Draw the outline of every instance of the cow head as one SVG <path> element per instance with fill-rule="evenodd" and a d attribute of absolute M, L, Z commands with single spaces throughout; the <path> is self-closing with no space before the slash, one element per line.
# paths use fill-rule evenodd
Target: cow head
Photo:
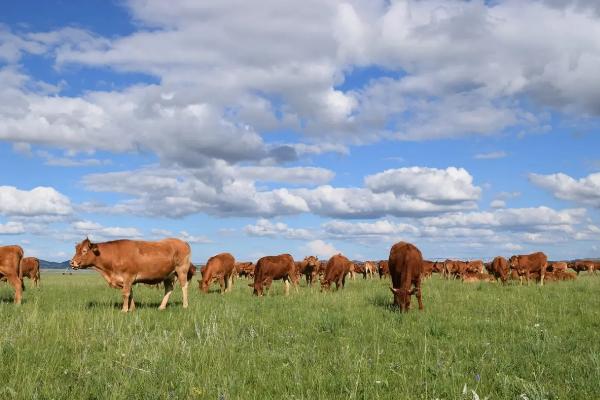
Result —
<path fill-rule="evenodd" d="M 400 311 L 408 311 L 410 304 L 410 300 L 411 293 L 408 291 L 396 288 L 390 287 L 390 289 L 394 296 L 394 305 L 400 307 Z"/>
<path fill-rule="evenodd" d="M 100 255 L 99 249 L 97 244 L 93 243 L 87 238 L 77 245 L 76 244 L 75 253 L 70 262 L 71 269 L 84 269 L 94 265 L 97 257 Z"/>
<path fill-rule="evenodd" d="M 307 256 L 309 257 L 305 257 L 304 260 L 307 264 L 307 267 L 309 267 L 314 270 L 318 269 L 320 265 L 320 263 L 317 257 L 313 256 Z"/>
<path fill-rule="evenodd" d="M 518 267 L 519 257 L 520 256 L 514 255 L 510 257 L 509 261 L 509 265 L 511 268 L 515 268 Z"/>

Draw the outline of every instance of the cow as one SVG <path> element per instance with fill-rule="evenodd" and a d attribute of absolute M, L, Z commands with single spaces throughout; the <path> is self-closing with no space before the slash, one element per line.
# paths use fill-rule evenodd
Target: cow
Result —
<path fill-rule="evenodd" d="M 474 261 L 469 261 L 466 263 L 465 272 L 468 273 L 483 273 L 484 265 L 483 261 L 481 260 L 472 260 Z"/>
<path fill-rule="evenodd" d="M 512 269 L 517 271 L 522 285 L 522 279 L 524 275 L 528 284 L 529 284 L 529 278 L 532 273 L 539 273 L 540 286 L 543 286 L 544 279 L 547 266 L 547 257 L 542 251 L 527 255 L 513 255 L 509 260 L 509 264 Z"/>
<path fill-rule="evenodd" d="M 282 254 L 275 256 L 268 256 L 260 258 L 257 262 L 255 270 L 254 283 L 248 285 L 253 288 L 253 294 L 259 296 L 263 296 L 264 292 L 264 289 L 269 290 L 273 280 L 283 280 L 285 284 L 285 295 L 289 295 L 289 286 L 291 281 L 297 291 L 298 277 L 295 270 L 295 264 L 293 258 L 290 254 Z"/>
<path fill-rule="evenodd" d="M 231 290 L 233 282 L 233 276 L 235 269 L 235 258 L 229 253 L 221 253 L 209 258 L 209 259 L 202 271 L 202 281 L 199 280 L 199 290 L 205 293 L 208 293 L 210 285 L 214 282 L 218 281 L 221 288 L 221 293 L 225 293 Z"/>
<path fill-rule="evenodd" d="M 14 288 L 15 292 L 14 299 L 14 303 L 18 305 L 21 304 L 22 298 L 22 293 L 24 288 L 22 280 L 21 263 L 24 253 L 22 248 L 17 245 L 11 245 L 7 246 L 0 246 L 0 279 L 5 280 Z"/>
<path fill-rule="evenodd" d="M 452 277 L 455 278 L 460 278 L 466 271 L 468 263 L 456 260 L 445 260 L 444 265 L 445 269 L 444 274 L 446 278 Z"/>
<path fill-rule="evenodd" d="M 573 269 L 576 272 L 578 276 L 580 272 L 584 271 L 588 271 L 588 273 L 591 273 L 595 271 L 595 265 L 593 261 L 581 260 L 577 260 L 568 263 L 569 268 Z"/>
<path fill-rule="evenodd" d="M 431 276 L 433 271 L 433 266 L 434 262 L 427 260 L 423 260 L 422 267 L 422 272 L 423 278 L 427 278 Z"/>
<path fill-rule="evenodd" d="M 498 256 L 493 259 L 493 261 L 486 267 L 487 271 L 497 279 L 501 280 L 502 283 L 506 283 L 509 277 L 510 269 L 508 262 L 504 257 Z"/>
<path fill-rule="evenodd" d="M 363 276 L 363 279 L 366 279 L 366 270 L 364 266 L 364 263 L 353 263 L 350 272 L 351 279 L 354 279 L 354 274 L 359 274 Z"/>
<path fill-rule="evenodd" d="M 412 294 L 416 295 L 419 306 L 419 310 L 423 310 L 421 286 L 421 281 L 423 262 L 422 254 L 418 248 L 412 244 L 405 242 L 398 242 L 391 247 L 388 263 L 392 282 L 391 290 L 394 296 L 394 305 L 400 307 L 400 312 L 408 312 L 410 305 L 410 298 Z"/>
<path fill-rule="evenodd" d="M 466 272 L 461 276 L 462 282 L 470 283 L 483 281 L 486 282 L 494 282 L 497 280 L 491 275 L 486 273 L 472 272 Z"/>
<path fill-rule="evenodd" d="M 557 262 L 548 262 L 547 272 L 564 272 L 568 269 L 568 264 L 565 262 L 561 262 L 555 261 Z"/>
<path fill-rule="evenodd" d="M 296 272 L 299 276 L 304 275 L 306 280 L 307 286 L 311 287 L 314 279 L 318 273 L 318 271 L 320 264 L 318 258 L 314 256 L 308 256 L 303 259 L 303 261 L 295 262 Z"/>
<path fill-rule="evenodd" d="M 172 238 L 156 241 L 118 240 L 100 243 L 93 243 L 87 238 L 75 246 L 75 254 L 69 264 L 75 270 L 92 268 L 98 271 L 112 288 L 118 288 L 122 290 L 123 302 L 122 311 L 126 312 L 135 310 L 135 304 L 133 298 L 132 286 L 137 283 L 145 283 L 154 284 L 164 282 L 165 294 L 158 309 L 165 309 L 173 289 L 175 279 L 177 278 L 181 286 L 183 295 L 183 308 L 188 308 L 188 282 L 191 278 L 190 272 L 191 266 L 191 249 L 188 243 L 178 239 Z"/>
<path fill-rule="evenodd" d="M 346 276 L 354 268 L 354 264 L 347 258 L 341 254 L 338 254 L 333 256 L 328 260 L 324 277 L 321 281 L 321 290 L 329 290 L 332 283 L 336 283 L 336 291 L 340 288 L 344 289 Z"/>
<path fill-rule="evenodd" d="M 552 271 L 550 272 L 546 271 L 545 278 L 546 281 L 553 282 L 571 280 L 575 280 L 577 275 L 573 272 L 565 271 L 556 270 L 558 271 Z"/>
<path fill-rule="evenodd" d="M 382 260 L 378 262 L 377 267 L 380 279 L 382 279 L 385 277 L 389 276 L 390 272 L 389 271 L 389 267 L 388 260 Z"/>
<path fill-rule="evenodd" d="M 369 261 L 365 261 L 364 264 L 365 273 L 365 277 L 371 278 L 371 280 L 374 276 L 377 269 L 376 264 L 376 262 Z"/>
<path fill-rule="evenodd" d="M 433 265 L 433 269 L 432 272 L 435 273 L 439 273 L 444 274 L 444 262 L 439 261 L 435 261 Z"/>
<path fill-rule="evenodd" d="M 34 257 L 24 257 L 21 261 L 21 273 L 22 277 L 27 277 L 32 280 L 35 287 L 39 287 L 40 275 L 40 271 L 39 260 Z"/>
<path fill-rule="evenodd" d="M 254 277 L 255 267 L 254 263 L 250 262 L 239 262 L 235 264 L 235 266 L 236 272 L 238 276 L 243 277 L 251 278 L 252 279 Z"/>

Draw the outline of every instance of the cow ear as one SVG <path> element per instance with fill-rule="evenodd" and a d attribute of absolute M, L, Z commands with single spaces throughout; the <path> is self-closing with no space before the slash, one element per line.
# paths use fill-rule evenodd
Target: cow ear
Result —
<path fill-rule="evenodd" d="M 97 257 L 100 254 L 99 249 L 97 244 L 90 244 L 90 249 Z"/>

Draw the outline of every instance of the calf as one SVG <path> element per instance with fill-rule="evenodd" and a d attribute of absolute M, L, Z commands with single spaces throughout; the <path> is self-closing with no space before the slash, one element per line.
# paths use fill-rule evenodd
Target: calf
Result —
<path fill-rule="evenodd" d="M 480 282 L 482 281 L 487 282 L 495 282 L 495 277 L 489 274 L 474 272 L 466 272 L 462 277 L 462 281 L 467 283 Z"/>
<path fill-rule="evenodd" d="M 21 271 L 22 277 L 27 277 L 32 280 L 35 287 L 38 287 L 40 279 L 40 271 L 39 260 L 34 257 L 24 257 L 21 261 Z"/>
<path fill-rule="evenodd" d="M 294 260 L 290 254 L 283 254 L 276 256 L 269 256 L 263 257 L 257 261 L 255 270 L 254 283 L 248 285 L 253 288 L 253 294 L 259 296 L 263 296 L 264 292 L 264 289 L 269 290 L 273 280 L 283 280 L 285 284 L 285 294 L 289 295 L 289 285 L 291 280 L 297 291 L 298 277 L 296 273 Z"/>
<path fill-rule="evenodd" d="M 329 290 L 332 283 L 336 283 L 336 290 L 338 290 L 340 286 L 344 289 L 346 275 L 350 272 L 354 265 L 349 259 L 340 254 L 338 254 L 331 257 L 327 263 L 324 279 L 321 280 L 321 290 Z"/>
<path fill-rule="evenodd" d="M 377 263 L 378 272 L 380 279 L 381 279 L 390 275 L 388 260 L 382 260 Z"/>
<path fill-rule="evenodd" d="M 569 268 L 573 269 L 577 274 L 578 276 L 580 272 L 584 271 L 588 271 L 588 273 L 591 273 L 595 271 L 595 266 L 594 262 L 585 260 L 576 260 L 578 261 L 573 261 L 569 263 L 568 264 Z"/>
<path fill-rule="evenodd" d="M 402 312 L 408 312 L 410 305 L 410 295 L 415 294 L 417 298 L 420 310 L 423 310 L 421 287 L 421 280 L 423 261 L 422 255 L 419 249 L 415 246 L 409 243 L 403 242 L 398 242 L 391 247 L 388 263 L 393 286 L 390 288 L 394 296 L 394 305 L 399 306 Z"/>
<path fill-rule="evenodd" d="M 235 270 L 235 258 L 229 253 L 221 253 L 210 258 L 202 271 L 202 279 L 199 283 L 199 288 L 203 293 L 208 293 L 210 285 L 214 282 L 218 281 L 221 289 L 221 293 L 225 293 L 230 291 L 233 283 L 233 277 Z"/>
<path fill-rule="evenodd" d="M 569 265 L 565 262 L 548 262 L 547 272 L 564 272 L 567 270 L 568 266 Z"/>

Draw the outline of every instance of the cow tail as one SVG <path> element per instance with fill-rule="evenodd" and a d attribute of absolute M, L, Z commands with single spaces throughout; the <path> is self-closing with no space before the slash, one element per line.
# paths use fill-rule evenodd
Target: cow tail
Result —
<path fill-rule="evenodd" d="M 194 275 L 196 274 L 196 270 L 197 270 L 196 266 L 190 262 L 190 266 L 188 270 L 187 276 L 187 280 L 188 282 L 192 280 Z"/>
<path fill-rule="evenodd" d="M 23 255 L 22 254 L 20 259 L 19 259 L 17 275 L 20 280 L 21 284 L 21 287 L 22 291 L 25 291 L 25 288 L 23 276 L 23 267 L 22 263 L 23 259 Z"/>

